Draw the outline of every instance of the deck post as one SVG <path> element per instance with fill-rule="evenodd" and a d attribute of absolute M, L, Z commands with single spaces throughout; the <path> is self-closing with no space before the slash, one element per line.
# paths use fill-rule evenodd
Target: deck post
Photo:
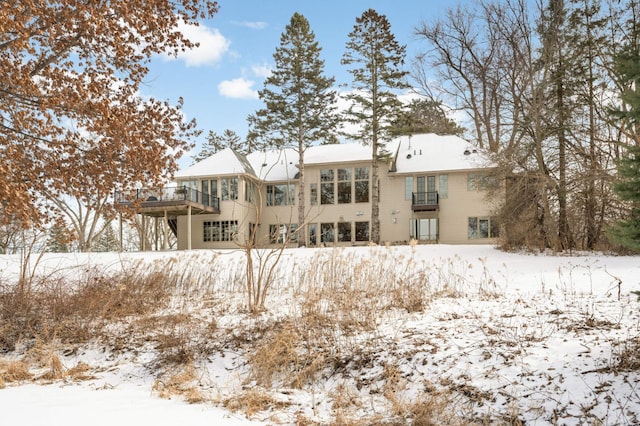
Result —
<path fill-rule="evenodd" d="M 146 223 L 145 216 L 146 215 L 142 214 L 141 221 L 141 227 L 142 229 L 140 234 L 141 236 L 140 246 L 142 252 L 146 251 L 145 242 L 145 233 Z"/>
<path fill-rule="evenodd" d="M 189 205 L 188 208 L 188 214 L 187 241 L 187 249 L 191 251 L 192 245 L 192 241 L 191 230 L 192 226 L 191 217 L 191 205 Z"/>
<path fill-rule="evenodd" d="M 164 213 L 164 220 L 163 224 L 164 232 L 163 249 L 164 251 L 168 250 L 168 230 L 169 232 L 168 225 L 168 218 L 167 211 L 165 208 Z"/>

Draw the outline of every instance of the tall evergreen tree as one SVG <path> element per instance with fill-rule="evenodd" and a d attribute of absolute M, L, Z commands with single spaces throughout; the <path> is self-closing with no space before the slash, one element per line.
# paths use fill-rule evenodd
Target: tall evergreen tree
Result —
<path fill-rule="evenodd" d="M 207 140 L 198 154 L 192 157 L 193 161 L 193 164 L 197 163 L 223 149 L 230 148 L 242 154 L 246 155 L 253 151 L 252 146 L 248 143 L 243 143 L 241 137 L 234 131 L 229 129 L 225 129 L 221 136 L 214 131 L 210 131 L 206 138 Z"/>
<path fill-rule="evenodd" d="M 393 122 L 391 133 L 395 135 L 409 135 L 423 133 L 434 133 L 440 135 L 460 135 L 464 133 L 465 129 L 461 127 L 453 120 L 449 118 L 441 102 L 431 99 L 414 99 L 403 109 L 401 113 Z"/>
<path fill-rule="evenodd" d="M 406 46 L 399 44 L 391 31 L 390 24 L 385 15 L 381 15 L 372 9 L 368 9 L 358 18 L 346 44 L 346 50 L 341 61 L 343 65 L 350 67 L 349 72 L 353 75 L 352 91 L 347 97 L 353 104 L 347 112 L 348 121 L 358 125 L 360 129 L 354 136 L 370 146 L 372 150 L 371 197 L 372 212 L 371 219 L 371 240 L 375 243 L 380 243 L 380 226 L 379 211 L 380 191 L 378 174 L 379 160 L 389 154 L 385 151 L 386 143 L 392 136 L 393 121 L 398 119 L 402 106 L 395 91 L 409 87 L 405 79 L 408 73 L 402 69 L 406 53 Z"/>
<path fill-rule="evenodd" d="M 618 164 L 618 172 L 621 179 L 614 186 L 614 190 L 623 200 L 628 201 L 631 205 L 630 213 L 627 219 L 616 222 L 610 229 L 609 233 L 613 240 L 630 249 L 636 252 L 640 252 L 640 145 L 630 146 L 627 154 Z M 640 117 L 640 110 L 638 113 Z"/>
<path fill-rule="evenodd" d="M 541 14 L 539 32 L 541 39 L 541 49 L 540 66 L 545 69 L 548 76 L 548 81 L 543 81 L 544 88 L 547 94 L 547 103 L 553 107 L 547 112 L 546 123 L 548 135 L 557 146 L 557 182 L 555 182 L 555 191 L 558 205 L 557 222 L 557 243 L 554 248 L 564 250 L 574 248 L 574 241 L 569 224 L 567 203 L 568 191 L 567 177 L 569 137 L 571 130 L 570 116 L 572 117 L 574 104 L 571 99 L 573 95 L 574 83 L 571 76 L 575 65 L 573 53 L 568 47 L 567 16 L 567 10 L 564 0 L 549 0 L 547 8 Z"/>
<path fill-rule="evenodd" d="M 603 211 L 608 203 L 607 197 L 602 188 L 607 187 L 603 177 L 608 175 L 603 172 L 601 162 L 601 142 L 608 138 L 603 130 L 607 128 L 606 119 L 599 109 L 598 102 L 601 93 L 608 91 L 602 77 L 603 63 L 609 62 L 612 40 L 605 38 L 605 28 L 611 17 L 602 14 L 602 2 L 598 0 L 570 0 L 572 9 L 569 15 L 569 36 L 568 43 L 572 48 L 576 57 L 573 74 L 577 84 L 575 101 L 577 108 L 576 115 L 583 117 L 572 131 L 575 137 L 576 160 L 585 165 L 577 184 L 580 189 L 578 203 L 573 203 L 574 207 L 582 208 L 583 218 L 583 247 L 590 250 L 595 248 L 600 236 L 604 217 Z"/>
<path fill-rule="evenodd" d="M 259 96 L 266 106 L 249 117 L 250 133 L 248 140 L 260 140 L 267 146 L 283 147 L 288 146 L 293 147 L 298 153 L 299 178 L 298 183 L 298 244 L 303 247 L 306 243 L 306 234 L 304 224 L 306 220 L 304 155 L 307 148 L 317 142 L 335 141 L 335 133 L 338 123 L 336 109 L 337 93 L 332 89 L 335 79 L 324 75 L 324 61 L 320 59 L 321 50 L 308 21 L 304 16 L 295 12 L 280 39 L 280 45 L 274 53 L 275 68 L 271 75 L 265 80 L 263 89 L 259 91 Z"/>
<path fill-rule="evenodd" d="M 613 240 L 634 251 L 640 252 L 640 48 L 640 28 L 635 21 L 630 23 L 628 40 L 615 59 L 615 69 L 618 79 L 618 84 L 626 89 L 621 96 L 622 106 L 610 113 L 621 122 L 623 130 L 633 142 L 627 146 L 627 154 L 618 163 L 618 171 L 620 179 L 614 185 L 614 191 L 624 200 L 630 203 L 631 208 L 628 217 L 615 223 L 608 231 Z"/>

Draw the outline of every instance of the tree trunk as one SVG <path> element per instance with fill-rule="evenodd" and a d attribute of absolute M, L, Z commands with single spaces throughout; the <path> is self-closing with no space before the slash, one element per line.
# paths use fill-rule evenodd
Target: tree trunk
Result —
<path fill-rule="evenodd" d="M 301 141 L 299 144 L 299 166 L 298 211 L 297 237 L 298 243 L 298 247 L 306 247 L 306 228 L 305 221 L 306 223 L 305 202 L 305 185 L 304 162 L 304 146 Z"/>

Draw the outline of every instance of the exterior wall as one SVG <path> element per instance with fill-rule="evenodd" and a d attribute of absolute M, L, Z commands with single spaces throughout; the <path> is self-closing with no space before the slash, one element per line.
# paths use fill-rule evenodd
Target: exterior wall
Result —
<path fill-rule="evenodd" d="M 252 203 L 245 201 L 246 197 L 246 179 L 242 176 L 238 176 L 238 196 L 237 200 L 219 200 L 220 214 L 200 214 L 191 216 L 191 249 L 238 248 L 240 244 L 244 243 L 248 237 L 250 223 L 255 223 L 256 219 L 256 210 Z M 205 222 L 224 222 L 237 221 L 237 228 L 236 233 L 238 237 L 236 241 L 204 241 L 204 234 Z M 179 250 L 184 250 L 188 248 L 188 215 L 177 217 L 177 222 L 178 236 L 177 241 Z M 199 190 L 201 187 L 201 181 L 205 179 L 209 180 L 213 178 L 218 179 L 236 176 L 216 176 L 214 177 L 207 177 L 197 181 Z M 217 197 L 220 197 L 220 186 L 218 186 Z"/>
<path fill-rule="evenodd" d="M 486 191 L 477 190 L 469 191 L 467 187 L 467 172 L 429 173 L 402 174 L 388 173 L 381 174 L 381 202 L 380 207 L 381 241 L 396 243 L 405 243 L 411 240 L 410 220 L 437 219 L 437 239 L 428 242 L 448 244 L 487 244 L 496 242 L 496 238 L 481 238 L 469 239 L 468 232 L 468 217 L 475 217 L 486 218 L 491 216 L 491 205 L 488 201 Z M 439 197 L 438 211 L 413 212 L 412 207 L 412 201 L 410 197 L 406 197 L 405 184 L 405 179 L 408 175 L 413 178 L 411 192 L 417 192 L 417 176 L 435 176 L 436 186 L 436 192 L 441 193 L 440 180 L 440 175 L 446 175 L 448 183 L 446 197 Z"/>
<path fill-rule="evenodd" d="M 389 172 L 386 163 L 379 167 L 381 243 L 407 243 L 412 239 L 410 222 L 422 219 L 437 219 L 438 228 L 437 239 L 424 242 L 451 244 L 488 244 L 497 242 L 495 238 L 478 238 L 470 239 L 468 231 L 469 217 L 490 218 L 492 205 L 487 200 L 485 191 L 477 190 L 469 191 L 467 185 L 468 173 L 478 173 L 478 171 L 463 171 L 442 173 L 447 175 L 448 189 L 446 198 L 440 197 L 438 210 L 426 212 L 413 212 L 411 197 L 406 197 L 405 178 L 410 175 L 413 179 L 412 192 L 417 192 L 417 176 L 436 176 L 436 191 L 441 192 L 439 173 L 400 174 Z M 371 171 L 370 162 L 354 162 L 350 163 L 307 165 L 305 169 L 306 186 L 305 201 L 307 213 L 306 224 L 307 246 L 367 245 L 370 241 L 356 241 L 356 227 L 367 221 L 370 237 L 371 215 Z M 238 200 L 220 200 L 220 215 L 193 215 L 191 219 L 192 239 L 191 247 L 195 249 L 218 248 L 236 248 L 248 238 L 251 225 L 256 223 L 258 213 L 254 205 L 246 201 L 246 177 L 239 176 Z M 294 205 L 267 206 L 267 185 L 287 184 L 287 182 L 262 182 L 259 186 L 260 193 L 255 197 L 262 205 L 260 212 L 262 218 L 257 231 L 257 243 L 262 246 L 274 242 L 270 230 L 280 230 L 282 225 L 298 224 L 297 181 L 294 187 Z M 237 241 L 203 241 L 205 222 L 216 222 L 237 221 Z M 355 202 L 355 188 L 354 169 L 369 167 L 369 202 Z M 337 169 L 350 169 L 352 173 L 351 184 L 351 203 L 337 203 Z M 324 168 L 334 170 L 334 204 L 321 204 L 321 172 Z M 345 225 L 351 235 L 349 241 L 321 242 L 322 225 L 332 224 L 336 240 L 345 235 L 338 232 Z M 178 221 L 178 249 L 187 249 L 187 216 L 179 216 Z M 311 184 L 317 184 L 318 198 L 316 205 L 311 204 Z M 309 241 L 310 225 L 316 227 L 316 240 L 314 245 Z"/>

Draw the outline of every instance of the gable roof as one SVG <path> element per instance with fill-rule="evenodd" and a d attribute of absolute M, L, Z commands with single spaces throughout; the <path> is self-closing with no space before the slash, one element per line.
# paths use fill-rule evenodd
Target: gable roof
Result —
<path fill-rule="evenodd" d="M 184 179 L 215 175 L 225 175 L 246 174 L 255 175 L 252 165 L 248 162 L 245 156 L 236 152 L 230 148 L 226 148 L 183 170 L 177 172 L 174 177 Z"/>

